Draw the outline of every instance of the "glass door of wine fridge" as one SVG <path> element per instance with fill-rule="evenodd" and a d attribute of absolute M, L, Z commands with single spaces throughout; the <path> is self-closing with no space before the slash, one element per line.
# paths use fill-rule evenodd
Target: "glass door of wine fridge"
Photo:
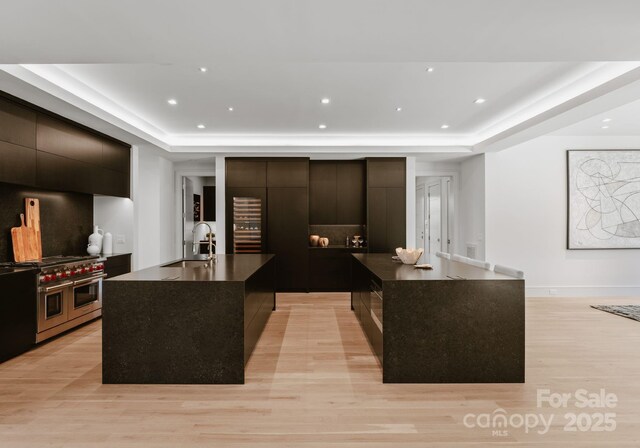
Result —
<path fill-rule="evenodd" d="M 253 197 L 233 197 L 233 249 L 235 254 L 262 253 L 262 199 Z"/>

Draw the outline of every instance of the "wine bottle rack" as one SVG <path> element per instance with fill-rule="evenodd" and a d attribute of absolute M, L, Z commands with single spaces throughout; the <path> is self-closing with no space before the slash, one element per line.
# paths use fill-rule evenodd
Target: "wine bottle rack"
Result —
<path fill-rule="evenodd" d="M 238 254 L 249 253 L 262 253 L 262 206 L 261 199 L 257 198 L 243 197 L 233 197 L 233 237 L 234 253 Z"/>

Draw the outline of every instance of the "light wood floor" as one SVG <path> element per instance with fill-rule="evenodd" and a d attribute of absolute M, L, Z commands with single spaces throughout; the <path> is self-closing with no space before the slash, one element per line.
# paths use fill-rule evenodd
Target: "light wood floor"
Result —
<path fill-rule="evenodd" d="M 640 303 L 640 299 L 528 299 L 527 304 L 527 384 L 481 385 L 393 385 L 381 383 L 381 372 L 348 305 L 350 296 L 341 294 L 279 295 L 277 312 L 273 314 L 247 368 L 246 385 L 174 386 L 101 385 L 101 322 L 96 322 L 0 365 L 0 447 L 110 447 L 267 446 L 279 447 L 319 446 L 367 447 L 482 446 L 497 444 L 504 446 L 640 446 L 640 323 L 588 308 L 589 303 Z M 596 392 L 601 388 L 618 396 L 617 429 L 613 432 L 563 432 L 564 413 L 577 410 L 573 407 L 556 411 L 536 408 L 536 389 L 549 388 L 554 392 L 570 393 L 581 387 Z M 466 428 L 462 420 L 467 413 L 492 413 L 498 407 L 510 413 L 531 413 L 556 414 L 552 429 L 545 435 L 510 428 L 508 436 L 493 436 L 490 429 Z"/>

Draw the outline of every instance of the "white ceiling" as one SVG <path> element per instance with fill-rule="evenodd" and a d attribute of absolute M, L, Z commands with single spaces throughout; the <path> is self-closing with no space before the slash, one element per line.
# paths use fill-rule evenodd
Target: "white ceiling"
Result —
<path fill-rule="evenodd" d="M 597 136 L 601 137 L 610 136 L 640 136 L 640 100 L 638 100 L 606 112 L 593 116 L 588 119 L 559 130 L 553 133 L 554 135 L 577 136 Z"/>
<path fill-rule="evenodd" d="M 273 153 L 289 154 L 298 150 L 339 155 L 359 147 L 359 152 L 467 154 L 537 134 L 591 131 L 591 123 L 614 107 L 622 111 L 609 131 L 640 132 L 640 125 L 622 115 L 634 112 L 623 105 L 640 99 L 640 64 L 626 61 L 640 61 L 640 1 L 531 0 L 388 0 L 314 1 L 304 0 L 170 1 L 24 0 L 4 3 L 0 26 L 0 88 L 43 106 L 54 105 L 56 112 L 120 137 L 149 142 L 168 151 L 194 153 L 257 152 L 261 146 Z M 482 106 L 472 103 L 478 96 L 488 100 Z M 177 98 L 177 106 L 167 105 L 168 98 Z M 331 99 L 329 106 L 319 103 L 324 96 Z"/>

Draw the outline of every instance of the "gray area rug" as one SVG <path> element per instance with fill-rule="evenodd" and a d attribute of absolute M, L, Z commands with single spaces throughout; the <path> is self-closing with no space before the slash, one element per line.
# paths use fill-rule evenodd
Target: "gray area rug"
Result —
<path fill-rule="evenodd" d="M 640 321 L 640 305 L 591 305 L 592 308 L 600 310 L 621 316 L 638 321 Z"/>

